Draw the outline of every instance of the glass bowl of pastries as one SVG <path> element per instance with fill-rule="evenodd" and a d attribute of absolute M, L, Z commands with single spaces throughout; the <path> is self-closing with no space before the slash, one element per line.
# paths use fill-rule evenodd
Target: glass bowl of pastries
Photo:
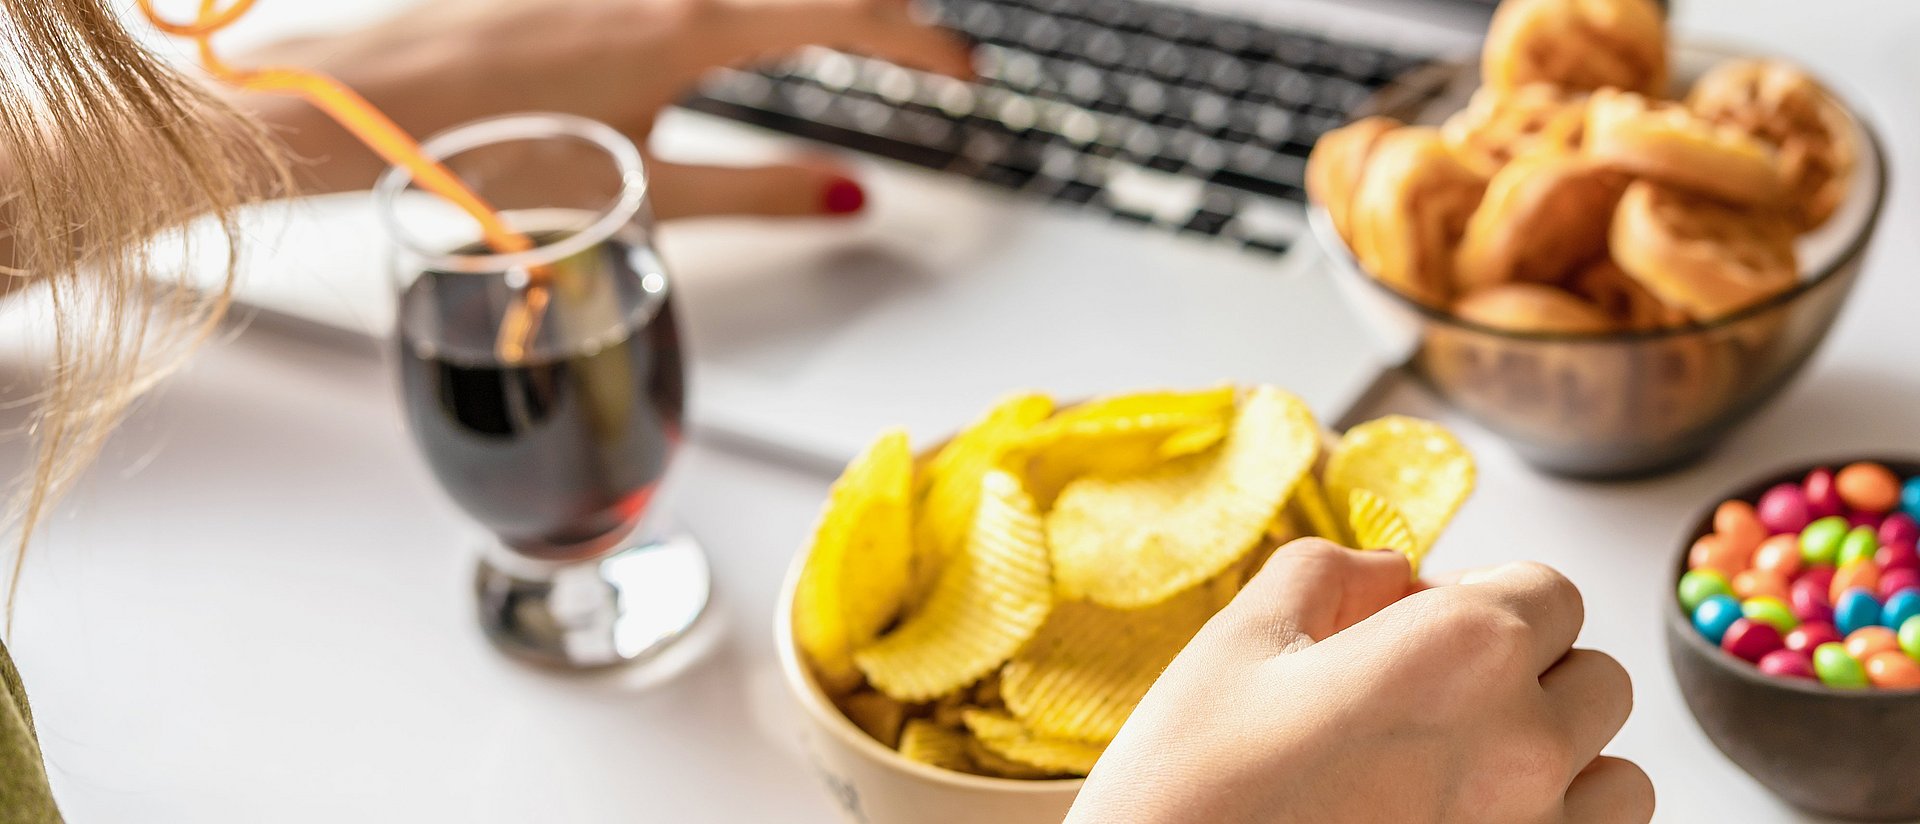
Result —
<path fill-rule="evenodd" d="M 1445 64 L 1419 69 L 1372 101 L 1369 115 L 1323 136 L 1308 161 L 1309 223 L 1328 256 L 1340 290 L 1409 370 L 1447 401 L 1508 441 L 1529 464 L 1556 474 L 1591 478 L 1653 474 L 1697 458 L 1787 384 L 1824 339 L 1855 282 L 1886 201 L 1887 173 L 1879 141 L 1868 124 L 1824 83 L 1788 61 L 1667 40 L 1664 13 L 1650 0 L 1505 0 L 1494 16 L 1479 65 Z"/>

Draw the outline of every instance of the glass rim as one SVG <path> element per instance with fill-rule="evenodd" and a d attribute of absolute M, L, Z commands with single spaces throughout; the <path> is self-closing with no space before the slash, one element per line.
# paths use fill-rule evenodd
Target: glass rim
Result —
<path fill-rule="evenodd" d="M 1792 304 L 1859 260 L 1877 229 L 1884 211 L 1889 188 L 1888 160 L 1881 137 L 1871 123 L 1859 115 L 1852 103 L 1830 87 L 1826 87 L 1852 125 L 1864 139 L 1863 151 L 1874 160 L 1874 173 L 1868 181 L 1872 198 L 1859 229 L 1820 267 L 1788 289 L 1729 314 L 1708 321 L 1643 330 L 1612 330 L 1600 332 L 1534 332 L 1513 330 L 1484 325 L 1414 299 L 1376 277 L 1362 266 L 1349 244 L 1334 227 L 1330 213 L 1318 201 L 1309 201 L 1306 220 L 1314 237 L 1345 276 L 1358 278 L 1400 305 L 1435 323 L 1497 338 L 1538 343 L 1597 344 L 1632 343 L 1680 338 L 1721 330 Z"/>
<path fill-rule="evenodd" d="M 612 160 L 620 186 L 619 196 L 589 225 L 555 241 L 520 252 L 468 254 L 425 248 L 401 223 L 395 204 L 415 178 L 405 167 L 389 166 L 375 186 L 375 197 L 382 223 L 393 241 L 437 270 L 473 274 L 496 273 L 550 264 L 592 248 L 633 220 L 644 208 L 648 181 L 642 157 L 634 143 L 610 125 L 589 118 L 554 112 L 528 112 L 477 119 L 438 132 L 421 143 L 421 152 L 437 162 L 494 144 L 571 137 L 596 147 Z"/>

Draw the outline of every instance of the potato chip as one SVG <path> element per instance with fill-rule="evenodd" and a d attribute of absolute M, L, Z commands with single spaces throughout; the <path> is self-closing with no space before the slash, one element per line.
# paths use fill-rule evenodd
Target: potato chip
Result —
<path fill-rule="evenodd" d="M 973 739 L 969 733 L 961 729 L 945 727 L 924 719 L 914 719 L 906 722 L 900 734 L 898 750 L 900 754 L 910 760 L 954 771 L 971 772 L 974 767 L 967 751 Z"/>
<path fill-rule="evenodd" d="M 1055 777 L 1058 773 L 1006 758 L 992 751 L 977 738 L 969 734 L 966 738 L 966 753 L 972 763 L 972 772 L 986 776 L 1019 779 L 1041 779 Z"/>
<path fill-rule="evenodd" d="M 1116 608 L 1134 608 L 1158 603 L 1217 574 L 1252 549 L 1315 459 L 1319 445 L 1319 430 L 1306 406 L 1294 396 L 1265 386 L 1250 393 L 1219 450 L 1163 463 L 1145 472 L 1120 477 L 1086 476 L 1065 486 L 1046 520 L 1057 588 L 1064 597 Z"/>
<path fill-rule="evenodd" d="M 1309 533 L 1344 546 L 1352 545 L 1346 531 L 1339 520 L 1335 518 L 1332 507 L 1321 484 L 1312 472 L 1307 472 L 1301 479 L 1288 504 L 1287 510 L 1301 524 L 1305 525 Z"/>
<path fill-rule="evenodd" d="M 845 715 L 872 738 L 890 747 L 897 747 L 906 713 L 905 705 L 886 696 L 870 690 L 864 690 L 850 695 L 840 701 L 839 705 Z"/>
<path fill-rule="evenodd" d="M 1080 476 L 1125 474 L 1144 471 L 1170 458 L 1202 452 L 1221 441 L 1234 411 L 1235 390 L 1230 386 L 1195 392 L 1151 392 L 1105 398 L 1068 408 L 1033 429 L 1012 452 L 1037 503 L 1046 509 L 1065 485 Z"/>
<path fill-rule="evenodd" d="M 1240 570 L 1235 566 L 1213 581 L 1232 579 L 1233 587 L 1198 586 L 1163 603 L 1142 609 L 1118 610 L 1073 600 L 1059 603 L 1038 635 L 1009 662 L 1003 671 L 1002 694 L 1009 711 L 1038 735 L 1097 744 L 1109 743 L 1151 685 L 1232 592 L 1237 592 Z"/>
<path fill-rule="evenodd" d="M 1005 712 L 977 709 L 965 712 L 966 727 L 987 750 L 1005 759 L 1038 768 L 1047 772 L 1083 776 L 1089 773 L 1102 752 L 1103 746 L 1039 735 Z"/>
<path fill-rule="evenodd" d="M 852 461 L 834 486 L 824 507 L 795 592 L 793 621 L 796 641 L 813 666 L 816 676 L 829 694 L 842 694 L 859 683 L 860 676 L 852 661 L 852 650 L 871 642 L 900 612 L 911 587 L 910 496 L 912 460 L 905 431 L 889 430 Z"/>
<path fill-rule="evenodd" d="M 898 700 L 924 702 L 973 683 L 1005 663 L 1043 624 L 1053 604 L 1048 555 L 1040 517 L 1017 479 L 1002 470 L 990 470 L 984 478 L 971 532 L 962 550 L 950 558 L 924 604 L 892 632 L 854 653 L 855 662 L 874 687 Z"/>
<path fill-rule="evenodd" d="M 1354 489 L 1366 489 L 1382 497 L 1404 516 L 1416 544 L 1413 551 L 1424 555 L 1475 486 L 1476 470 L 1470 454 L 1449 431 L 1435 423 L 1401 416 L 1389 416 L 1351 428 L 1332 451 L 1326 473 L 1326 484 L 1340 520 L 1351 523 L 1350 502 Z"/>
<path fill-rule="evenodd" d="M 1425 549 L 1420 548 L 1404 516 L 1386 499 L 1367 489 L 1354 489 L 1350 495 L 1349 512 L 1352 530 L 1356 537 L 1354 548 L 1369 550 L 1385 549 L 1399 552 L 1408 558 L 1414 575 L 1418 576 L 1421 559 L 1425 556 Z"/>
<path fill-rule="evenodd" d="M 952 439 L 928 461 L 916 486 L 917 515 L 914 529 L 916 586 L 914 604 L 930 590 L 944 562 L 961 549 L 972 526 L 980 495 L 981 481 L 988 471 L 999 465 L 1007 449 L 1053 412 L 1053 400 L 1042 394 L 1019 394 L 1003 399 L 981 419 Z"/>

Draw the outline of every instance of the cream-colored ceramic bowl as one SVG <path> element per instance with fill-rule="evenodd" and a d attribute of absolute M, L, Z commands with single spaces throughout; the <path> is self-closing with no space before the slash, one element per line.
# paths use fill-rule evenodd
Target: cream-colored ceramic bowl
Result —
<path fill-rule="evenodd" d="M 1084 781 L 1080 780 L 1017 780 L 959 773 L 908 760 L 861 731 L 830 700 L 814 680 L 795 643 L 792 622 L 793 600 L 806 552 L 795 558 L 782 587 L 774 623 L 775 640 L 786 695 L 797 705 L 793 731 L 807 760 L 850 824 L 1060 824 Z"/>

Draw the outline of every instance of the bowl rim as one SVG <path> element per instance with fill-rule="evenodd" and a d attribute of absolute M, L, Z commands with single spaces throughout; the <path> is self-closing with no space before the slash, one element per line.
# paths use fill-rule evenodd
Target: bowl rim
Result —
<path fill-rule="evenodd" d="M 1881 464 L 1906 477 L 1920 475 L 1920 456 L 1845 456 L 1841 459 L 1804 462 L 1759 475 L 1727 492 L 1689 521 L 1672 565 L 1668 585 L 1661 593 L 1670 639 L 1677 635 L 1685 646 L 1699 657 L 1710 660 L 1714 666 L 1752 684 L 1808 695 L 1856 700 L 1910 699 L 1920 695 L 1920 688 L 1889 689 L 1876 687 L 1864 689 L 1841 689 L 1830 687 L 1815 679 L 1790 679 L 1763 674 L 1754 665 L 1734 657 L 1701 636 L 1675 596 L 1679 580 L 1688 570 L 1688 555 L 1694 541 L 1710 532 L 1715 509 L 1726 500 L 1742 500 L 1753 504 L 1764 491 L 1782 483 L 1797 483 L 1812 471 L 1823 468 L 1834 470 L 1856 463 L 1869 462 Z"/>
<path fill-rule="evenodd" d="M 1794 286 L 1754 304 L 1708 322 L 1646 330 L 1626 330 L 1602 332 L 1532 332 L 1503 329 L 1475 322 L 1415 300 L 1365 271 L 1345 239 L 1334 227 L 1330 214 L 1318 200 L 1309 200 L 1307 214 L 1309 229 L 1321 246 L 1336 259 L 1336 268 L 1370 285 L 1401 305 L 1437 323 L 1495 337 L 1522 341 L 1579 344 L 1612 344 L 1662 340 L 1698 335 L 1729 327 L 1794 303 L 1858 261 L 1875 234 L 1883 215 L 1889 189 L 1888 159 L 1877 129 L 1848 98 L 1839 93 L 1831 83 L 1816 77 L 1863 138 L 1862 155 L 1873 158 L 1875 174 L 1869 179 L 1872 199 L 1859 229 L 1827 263 L 1809 277 L 1801 277 Z M 1673 48 L 1717 53 L 1729 59 L 1752 56 L 1741 50 L 1706 42 L 1678 40 Z M 1457 61 L 1452 64 L 1456 72 L 1474 68 L 1478 63 Z"/>
<path fill-rule="evenodd" d="M 1069 791 L 1077 793 L 1085 778 L 1023 779 L 983 776 L 949 770 L 907 759 L 896 750 L 885 746 L 854 724 L 826 695 L 800 656 L 792 625 L 793 602 L 800 576 L 811 548 L 795 553 L 782 584 L 773 625 L 782 680 L 811 720 L 843 744 L 888 767 L 916 778 L 967 790 L 1000 793 L 1044 795 Z"/>

